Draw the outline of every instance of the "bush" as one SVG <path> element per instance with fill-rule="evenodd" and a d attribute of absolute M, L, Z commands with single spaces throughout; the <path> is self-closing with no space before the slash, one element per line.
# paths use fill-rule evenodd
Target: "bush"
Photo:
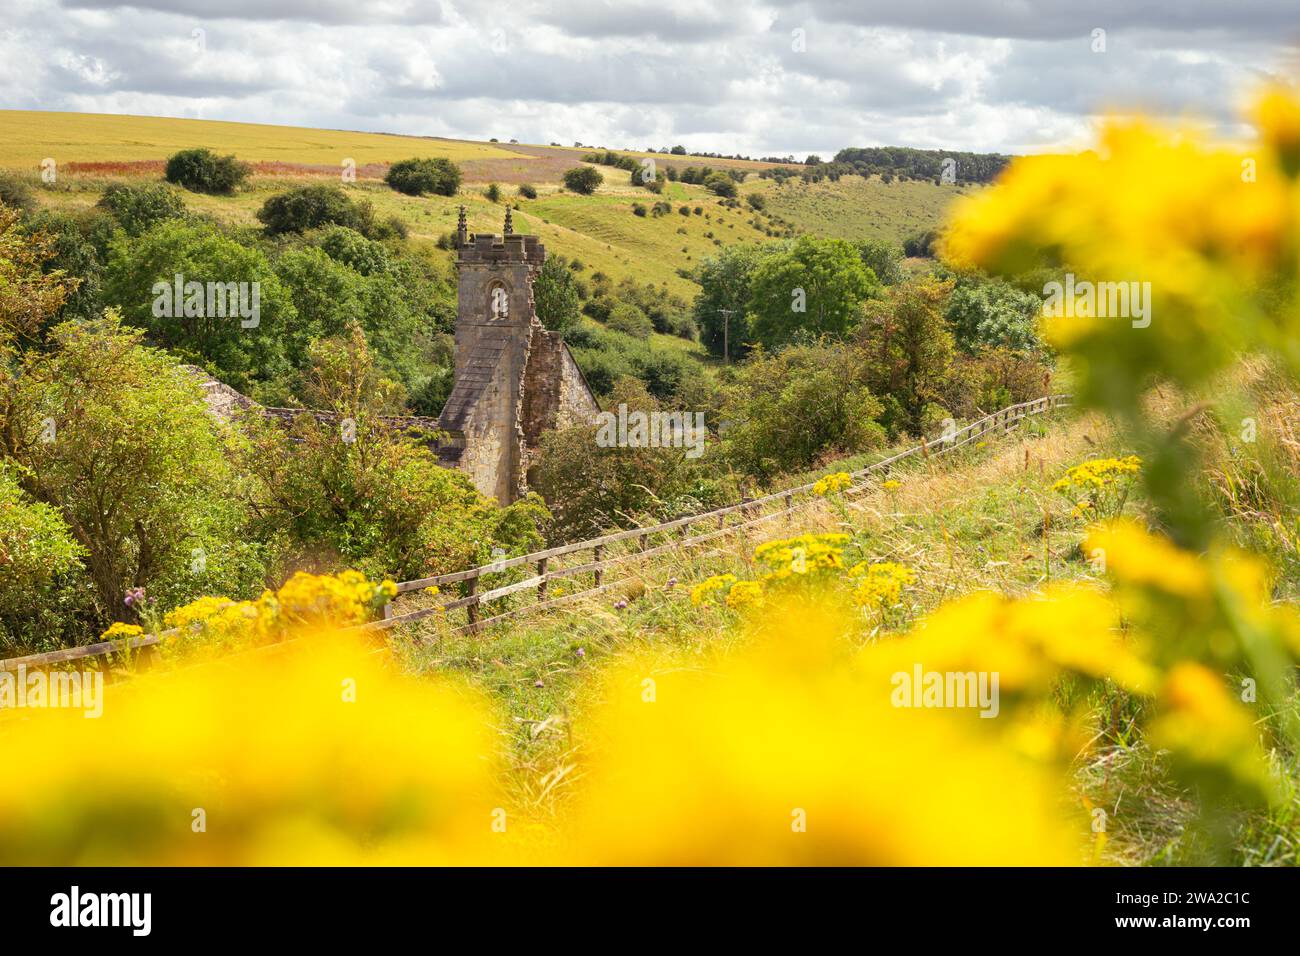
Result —
<path fill-rule="evenodd" d="M 534 282 L 533 295 L 536 314 L 546 329 L 556 331 L 563 331 L 575 325 L 580 319 L 579 298 L 572 272 L 561 256 L 552 256 L 545 261 Z"/>
<path fill-rule="evenodd" d="M 771 357 L 756 357 L 737 367 L 736 381 L 723 414 L 733 424 L 724 437 L 724 449 L 731 463 L 746 473 L 770 479 L 782 473 L 810 467 L 822 458 L 855 454 L 884 444 L 885 434 L 878 422 L 883 407 L 867 385 L 867 377 L 860 358 L 848 346 L 792 346 Z"/>
<path fill-rule="evenodd" d="M 571 191 L 585 195 L 591 195 L 603 181 L 603 177 L 599 171 L 590 166 L 578 166 L 567 171 L 563 177 L 564 186 Z"/>
<path fill-rule="evenodd" d="M 36 201 L 30 185 L 23 179 L 12 173 L 0 171 L 0 203 L 25 214 L 32 212 L 36 207 Z"/>
<path fill-rule="evenodd" d="M 233 193 L 251 173 L 252 168 L 249 164 L 238 161 L 233 155 L 219 156 L 204 147 L 180 151 L 169 158 L 165 170 L 165 177 L 168 181 L 195 192 L 222 195 Z"/>
<path fill-rule="evenodd" d="M 530 184 L 520 184 L 518 188 L 518 194 L 522 197 L 528 199 L 536 199 L 538 194 L 536 188 Z"/>
<path fill-rule="evenodd" d="M 733 178 L 724 173 L 715 172 L 708 175 L 702 184 L 716 195 L 725 198 L 734 198 L 738 192 L 736 184 Z"/>
<path fill-rule="evenodd" d="M 290 232 L 300 232 L 331 225 L 345 226 L 367 236 L 375 232 L 372 210 L 368 202 L 355 202 L 338 186 L 314 185 L 298 188 L 270 197 L 257 213 L 257 217 L 264 225 L 269 236 Z"/>
<path fill-rule="evenodd" d="M 353 229 L 343 226 L 332 226 L 323 231 L 318 240 L 320 248 L 331 258 L 350 267 L 365 277 L 389 271 L 390 263 L 388 252 L 382 243 L 366 238 Z"/>
<path fill-rule="evenodd" d="M 143 332 L 123 328 L 111 310 L 101 322 L 60 324 L 51 336 L 49 354 L 30 355 L 11 393 L 9 452 L 24 469 L 26 490 L 35 500 L 57 507 L 87 552 L 85 563 L 101 622 L 127 620 L 140 609 L 124 605 L 127 588 L 144 587 L 148 599 L 166 608 L 205 593 L 231 594 L 250 590 L 261 582 L 264 569 L 256 548 L 248 545 L 235 492 L 242 479 L 231 465 L 196 381 L 167 353 L 142 345 Z M 49 417 L 58 422 L 57 441 L 47 442 L 37 439 Z"/>
<path fill-rule="evenodd" d="M 495 183 L 491 183 L 484 191 L 485 198 L 494 203 L 500 202 L 501 197 L 501 191 L 499 186 Z"/>
<path fill-rule="evenodd" d="M 97 208 L 76 214 L 44 209 L 26 217 L 22 223 L 27 234 L 43 234 L 48 242 L 49 257 L 42 266 L 46 273 L 62 270 L 65 275 L 80 281 L 69 293 L 56 319 L 82 318 L 91 320 L 102 312 L 103 261 L 107 244 L 117 226 L 112 217 Z"/>
<path fill-rule="evenodd" d="M 385 182 L 394 190 L 409 195 L 418 196 L 430 193 L 447 196 L 454 195 L 462 182 L 459 167 L 446 158 L 405 159 L 391 165 L 385 177 Z"/>
<path fill-rule="evenodd" d="M 111 243 L 105 269 L 105 299 L 120 304 L 127 322 L 150 331 L 151 341 L 207 368 L 233 387 L 245 392 L 256 381 L 282 376 L 290 370 L 289 356 L 304 350 L 307 331 L 298 332 L 298 321 L 288 290 L 277 280 L 263 252 L 240 244 L 209 224 L 182 220 L 163 220 L 136 239 L 121 234 Z M 174 278 L 179 273 L 186 283 L 216 283 L 246 283 L 250 294 L 241 304 L 252 305 L 251 290 L 257 288 L 257 328 L 244 328 L 239 315 L 219 317 L 207 313 L 206 296 L 199 296 L 203 308 L 187 311 L 185 300 L 174 302 Z"/>
<path fill-rule="evenodd" d="M 932 229 L 912 236 L 904 241 L 903 250 L 905 256 L 911 257 L 935 258 L 934 246 L 938 239 L 939 235 L 937 230 Z"/>
<path fill-rule="evenodd" d="M 756 211 L 762 211 L 766 206 L 766 198 L 760 193 L 751 193 L 745 198 L 750 207 Z"/>
<path fill-rule="evenodd" d="M 626 303 L 620 303 L 614 307 L 607 321 L 607 326 L 611 329 L 639 339 L 647 339 L 654 330 L 651 320 L 636 306 Z"/>
<path fill-rule="evenodd" d="M 167 219 L 179 218 L 185 215 L 185 205 L 181 194 L 174 188 L 164 183 L 149 182 L 141 184 L 114 183 L 109 185 L 98 205 L 109 212 L 128 235 L 138 237 L 158 222 Z"/>

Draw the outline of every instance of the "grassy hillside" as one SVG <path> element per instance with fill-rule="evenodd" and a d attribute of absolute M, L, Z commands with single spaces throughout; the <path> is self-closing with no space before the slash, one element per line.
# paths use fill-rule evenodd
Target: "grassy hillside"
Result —
<path fill-rule="evenodd" d="M 850 239 L 873 237 L 901 242 L 905 236 L 938 225 L 949 202 L 964 188 L 913 182 L 888 184 L 855 176 L 809 186 L 795 179 L 783 185 L 751 175 L 740 195 L 759 192 L 768 200 L 765 212 L 727 208 L 705 188 L 673 182 L 658 196 L 631 184 L 627 171 L 597 166 L 606 180 L 592 197 L 561 190 L 561 176 L 590 151 L 585 148 L 515 145 L 199 120 L 70 113 L 0 111 L 0 167 L 16 170 L 30 178 L 44 204 L 68 209 L 93 205 L 109 182 L 126 177 L 160 178 L 167 156 L 184 147 L 205 146 L 255 164 L 254 174 L 236 197 L 215 197 L 186 193 L 187 205 L 224 221 L 256 226 L 255 212 L 269 196 L 307 181 L 335 179 L 345 158 L 357 162 L 357 182 L 349 187 L 371 201 L 381 216 L 398 216 L 409 225 L 414 238 L 431 242 L 454 229 L 457 206 L 468 205 L 471 231 L 500 232 L 504 208 L 482 197 L 487 182 L 501 183 L 505 199 L 519 204 L 515 229 L 541 236 L 547 246 L 617 280 L 627 276 L 665 286 L 673 293 L 690 299 L 697 287 L 683 275 L 724 244 L 770 240 L 788 224 L 797 232 Z M 458 196 L 413 198 L 390 191 L 381 181 L 389 162 L 416 156 L 446 157 L 460 164 L 466 180 Z M 630 152 L 668 166 L 706 165 L 759 171 L 772 164 Z M 39 182 L 39 163 L 48 156 L 58 163 L 58 181 L 52 185 Z M 674 211 L 661 216 L 633 214 L 635 203 L 650 208 L 659 200 L 670 202 Z M 526 181 L 538 188 L 537 200 L 520 199 L 515 188 Z"/>

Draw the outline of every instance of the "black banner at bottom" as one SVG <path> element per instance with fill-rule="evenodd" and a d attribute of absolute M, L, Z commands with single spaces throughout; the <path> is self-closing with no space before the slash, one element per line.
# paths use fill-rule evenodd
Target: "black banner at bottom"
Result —
<path fill-rule="evenodd" d="M 921 932 L 925 939 L 971 938 L 971 932 L 1047 929 L 1069 938 L 1104 936 L 1184 937 L 1196 933 L 1225 943 L 1253 932 L 1277 933 L 1295 924 L 1292 912 L 1300 883 L 1294 870 L 1244 869 L 1082 869 L 1078 870 L 680 869 L 82 869 L 0 870 L 0 914 L 8 941 L 76 935 L 81 943 L 166 941 L 336 943 L 421 933 L 433 926 L 444 932 L 549 934 L 555 927 L 596 920 L 659 932 L 689 926 L 692 938 L 773 939 L 775 934 L 808 934 L 813 919 L 818 930 Z"/>

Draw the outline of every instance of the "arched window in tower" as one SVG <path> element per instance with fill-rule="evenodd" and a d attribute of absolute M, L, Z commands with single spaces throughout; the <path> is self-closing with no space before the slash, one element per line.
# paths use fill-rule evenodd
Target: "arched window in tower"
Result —
<path fill-rule="evenodd" d="M 491 318 L 495 320 L 504 320 L 509 318 L 509 290 L 503 282 L 498 280 L 492 282 L 488 291 L 488 311 Z"/>

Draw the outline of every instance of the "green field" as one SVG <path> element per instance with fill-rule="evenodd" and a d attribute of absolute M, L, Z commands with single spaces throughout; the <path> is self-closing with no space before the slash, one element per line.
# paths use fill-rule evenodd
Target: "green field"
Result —
<path fill-rule="evenodd" d="M 256 226 L 255 212 L 269 196 L 309 180 L 333 178 L 345 157 L 357 163 L 357 181 L 348 187 L 372 202 L 379 216 L 400 216 L 416 241 L 431 242 L 454 229 L 458 205 L 467 205 L 471 230 L 499 233 L 505 207 L 482 196 L 487 182 L 500 182 L 504 198 L 518 205 L 515 230 L 539 235 L 550 250 L 583 261 L 586 276 L 600 270 L 616 281 L 625 277 L 664 286 L 675 295 L 692 298 L 697 286 L 682 275 L 725 244 L 771 240 L 788 225 L 799 233 L 853 239 L 872 237 L 901 242 L 906 236 L 936 226 L 961 188 L 914 182 L 889 184 L 856 176 L 810 185 L 795 180 L 783 185 L 751 175 L 741 188 L 741 197 L 756 191 L 768 199 L 765 213 L 727 208 L 705 188 L 671 182 L 659 196 L 632 185 L 626 170 L 597 166 L 606 180 L 593 196 L 582 196 L 561 190 L 562 171 L 580 162 L 587 149 L 513 145 L 213 121 L 90 114 L 0 111 L 0 166 L 20 171 L 38 188 L 42 203 L 62 209 L 93 206 L 108 183 L 126 177 L 161 177 L 165 157 L 183 147 L 204 146 L 255 163 L 255 173 L 237 196 L 217 197 L 185 193 L 190 208 L 228 222 Z M 381 178 L 388 162 L 415 156 L 442 156 L 460 163 L 466 179 L 457 197 L 407 197 L 385 188 Z M 771 164 L 655 154 L 655 161 L 675 166 L 702 165 L 760 170 Z M 39 179 L 40 162 L 48 156 L 58 163 L 58 182 L 48 185 Z M 673 212 L 660 216 L 634 214 L 634 203 L 650 208 L 660 199 L 672 203 Z M 519 198 L 516 183 L 531 182 L 540 193 L 535 201 Z M 683 204 L 693 213 L 680 215 Z"/>

